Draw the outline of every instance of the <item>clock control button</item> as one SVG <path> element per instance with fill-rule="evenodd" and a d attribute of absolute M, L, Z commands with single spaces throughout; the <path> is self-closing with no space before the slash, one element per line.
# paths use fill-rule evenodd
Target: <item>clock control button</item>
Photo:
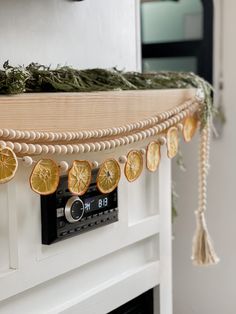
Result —
<path fill-rule="evenodd" d="M 76 196 L 72 196 L 74 197 L 69 198 L 66 204 L 65 209 L 65 216 L 68 222 L 73 223 L 77 222 L 77 221 L 81 220 L 82 217 L 84 213 L 84 204 L 82 200 L 78 197 Z"/>

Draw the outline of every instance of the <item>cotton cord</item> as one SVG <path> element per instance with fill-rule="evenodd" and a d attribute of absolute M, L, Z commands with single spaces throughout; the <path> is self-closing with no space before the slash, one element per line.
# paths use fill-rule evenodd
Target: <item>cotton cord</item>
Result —
<path fill-rule="evenodd" d="M 210 124 L 209 120 L 205 127 L 202 129 L 200 137 L 199 158 L 199 201 L 198 210 L 195 212 L 196 216 L 196 231 L 193 240 L 192 256 L 193 264 L 200 266 L 204 266 L 218 264 L 219 260 L 214 249 L 213 245 L 207 226 L 205 214 L 207 207 L 207 179 L 209 167 L 210 136 Z"/>

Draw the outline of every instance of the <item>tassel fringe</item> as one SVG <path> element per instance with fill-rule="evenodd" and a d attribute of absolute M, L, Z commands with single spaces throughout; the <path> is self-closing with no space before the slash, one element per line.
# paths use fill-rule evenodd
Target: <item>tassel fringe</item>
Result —
<path fill-rule="evenodd" d="M 199 172 L 199 206 L 197 211 L 195 212 L 196 216 L 197 225 L 195 234 L 193 240 L 192 255 L 193 265 L 203 266 L 214 265 L 218 263 L 219 259 L 214 249 L 213 245 L 207 226 L 206 221 L 205 214 L 207 203 L 207 179 L 209 164 L 208 166 L 209 158 L 210 130 L 210 123 L 209 120 L 207 124 L 201 132 L 200 147 Z"/>
<path fill-rule="evenodd" d="M 205 266 L 214 265 L 218 263 L 219 262 L 219 258 L 218 258 L 214 249 L 213 244 L 206 225 L 205 216 L 203 212 L 199 215 L 198 211 L 196 214 L 198 218 L 197 219 L 197 226 L 195 234 L 193 241 L 193 249 L 192 256 L 193 264 L 199 266 Z"/>

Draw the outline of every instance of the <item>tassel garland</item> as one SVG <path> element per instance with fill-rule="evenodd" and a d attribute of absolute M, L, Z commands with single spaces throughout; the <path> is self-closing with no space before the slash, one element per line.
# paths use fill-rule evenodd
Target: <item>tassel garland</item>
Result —
<path fill-rule="evenodd" d="M 209 163 L 210 127 L 210 121 L 208 120 L 201 132 L 200 142 L 199 179 L 199 203 L 198 210 L 195 212 L 197 225 L 195 234 L 193 240 L 192 256 L 193 264 L 200 266 L 205 266 L 217 264 L 219 260 L 214 249 L 212 241 L 208 231 L 205 215 L 207 203 L 207 178 L 209 166 L 208 161 Z"/>

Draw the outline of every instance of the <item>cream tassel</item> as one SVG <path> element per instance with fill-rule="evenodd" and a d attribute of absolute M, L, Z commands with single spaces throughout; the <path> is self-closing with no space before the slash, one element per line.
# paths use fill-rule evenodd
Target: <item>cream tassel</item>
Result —
<path fill-rule="evenodd" d="M 207 179 L 209 164 L 209 155 L 210 133 L 210 122 L 208 122 L 201 132 L 200 145 L 199 175 L 199 205 L 198 210 L 194 213 L 196 214 L 197 226 L 193 241 L 192 256 L 193 264 L 201 266 L 213 265 L 218 263 L 219 259 L 216 254 L 213 246 L 211 238 L 209 234 L 206 222 L 205 214 L 207 202 Z"/>

